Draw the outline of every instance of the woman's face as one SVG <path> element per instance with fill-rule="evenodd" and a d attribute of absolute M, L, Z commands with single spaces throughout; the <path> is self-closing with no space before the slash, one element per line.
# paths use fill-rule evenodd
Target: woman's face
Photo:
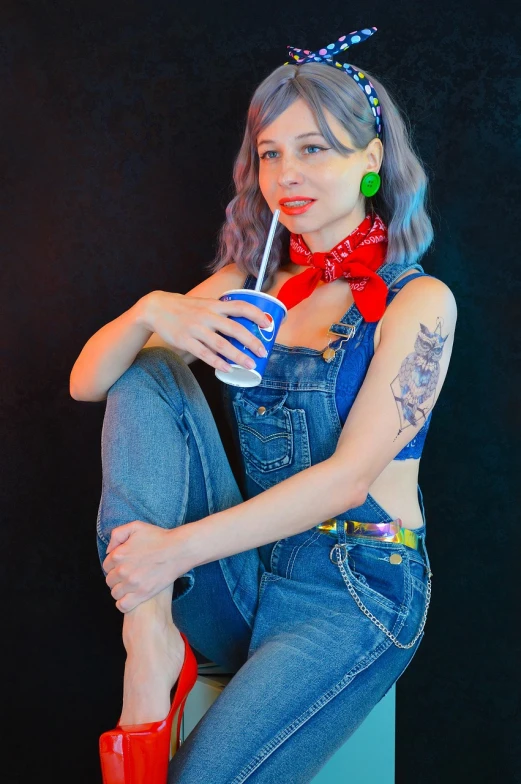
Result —
<path fill-rule="evenodd" d="M 365 150 L 356 150 L 348 133 L 331 113 L 324 109 L 325 117 L 335 137 L 353 151 L 343 156 L 330 146 L 322 135 L 310 109 L 303 99 L 298 99 L 260 133 L 257 143 L 259 159 L 259 186 L 270 210 L 281 209 L 279 221 L 293 233 L 301 234 L 312 252 L 325 252 L 330 250 L 356 228 L 365 218 L 365 199 L 360 190 L 360 182 L 367 171 L 379 171 L 384 150 L 379 139 L 373 139 Z M 288 206 L 291 201 L 313 200 L 307 205 Z"/>

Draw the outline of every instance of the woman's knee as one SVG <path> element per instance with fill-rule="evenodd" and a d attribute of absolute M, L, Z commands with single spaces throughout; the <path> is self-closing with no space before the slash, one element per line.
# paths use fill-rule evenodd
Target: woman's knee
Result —
<path fill-rule="evenodd" d="M 129 388 L 144 387 L 149 388 L 153 387 L 165 389 L 170 393 L 189 387 L 196 382 L 190 369 L 183 359 L 176 354 L 174 350 L 159 346 L 154 346 L 141 349 L 130 366 L 111 387 L 108 393 L 108 398 L 123 389 Z"/>
<path fill-rule="evenodd" d="M 174 350 L 165 346 L 152 346 L 141 349 L 137 354 L 133 364 L 141 367 L 148 368 L 166 364 L 169 367 L 174 366 L 180 363 L 186 366 L 186 364 Z"/>
<path fill-rule="evenodd" d="M 175 371 L 179 368 L 188 370 L 186 363 L 176 354 L 174 350 L 166 347 L 158 346 L 152 346 L 141 349 L 137 354 L 133 362 L 127 370 L 122 375 L 118 381 L 126 377 L 130 377 L 145 373 L 153 374 L 159 371 L 164 371 L 165 367 L 171 371 Z"/>

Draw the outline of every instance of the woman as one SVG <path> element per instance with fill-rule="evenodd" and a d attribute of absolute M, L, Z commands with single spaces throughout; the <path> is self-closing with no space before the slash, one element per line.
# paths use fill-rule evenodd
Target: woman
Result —
<path fill-rule="evenodd" d="M 250 105 L 244 139 L 234 169 L 237 194 L 228 207 L 213 274 L 186 295 L 154 291 L 94 335 L 84 347 L 71 373 L 71 395 L 77 400 L 107 400 L 103 434 L 103 486 L 98 523 L 99 550 L 108 585 L 123 615 L 123 641 L 127 652 L 122 715 L 117 729 L 101 737 L 104 782 L 123 782 L 134 765 L 136 781 L 165 781 L 168 750 L 164 740 L 196 676 L 191 646 L 236 674 L 170 762 L 169 781 L 179 784 L 273 781 L 309 782 L 402 674 L 421 642 L 430 595 L 431 573 L 425 542 L 425 519 L 417 480 L 420 455 L 435 403 L 448 370 L 456 320 L 454 296 L 444 283 L 424 273 L 418 261 L 432 242 L 432 227 L 424 208 L 426 176 L 410 145 L 404 121 L 383 85 L 354 66 L 340 65 L 332 56 L 373 34 L 374 28 L 354 33 L 317 52 L 289 51 L 296 62 L 279 67 L 257 88 Z M 223 383 L 223 400 L 244 466 L 244 497 L 236 485 L 210 410 L 188 366 L 196 358 L 225 371 L 228 361 L 249 366 L 248 359 L 225 338 L 233 337 L 261 356 L 262 344 L 230 316 L 244 316 L 262 327 L 265 315 L 252 304 L 218 299 L 227 289 L 253 287 L 274 209 L 282 210 L 263 290 L 283 300 L 289 308 L 260 386 L 248 390 Z"/>

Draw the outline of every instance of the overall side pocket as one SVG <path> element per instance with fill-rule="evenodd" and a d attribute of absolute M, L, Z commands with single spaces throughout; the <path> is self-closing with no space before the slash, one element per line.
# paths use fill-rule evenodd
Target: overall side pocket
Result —
<path fill-rule="evenodd" d="M 406 612 L 410 601 L 410 582 L 411 578 L 410 565 L 407 549 L 404 545 L 389 543 L 368 543 L 364 541 L 355 543 L 348 548 L 348 556 L 343 565 L 349 574 L 355 588 L 361 595 L 370 597 L 384 606 L 398 612 Z"/>

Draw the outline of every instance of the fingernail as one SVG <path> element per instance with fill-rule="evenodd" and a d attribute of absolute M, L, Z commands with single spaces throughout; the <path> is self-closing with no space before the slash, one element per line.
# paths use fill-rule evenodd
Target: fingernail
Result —
<path fill-rule="evenodd" d="M 245 361 L 246 366 L 250 369 L 254 369 L 256 366 L 256 364 L 252 359 L 248 358 Z"/>

